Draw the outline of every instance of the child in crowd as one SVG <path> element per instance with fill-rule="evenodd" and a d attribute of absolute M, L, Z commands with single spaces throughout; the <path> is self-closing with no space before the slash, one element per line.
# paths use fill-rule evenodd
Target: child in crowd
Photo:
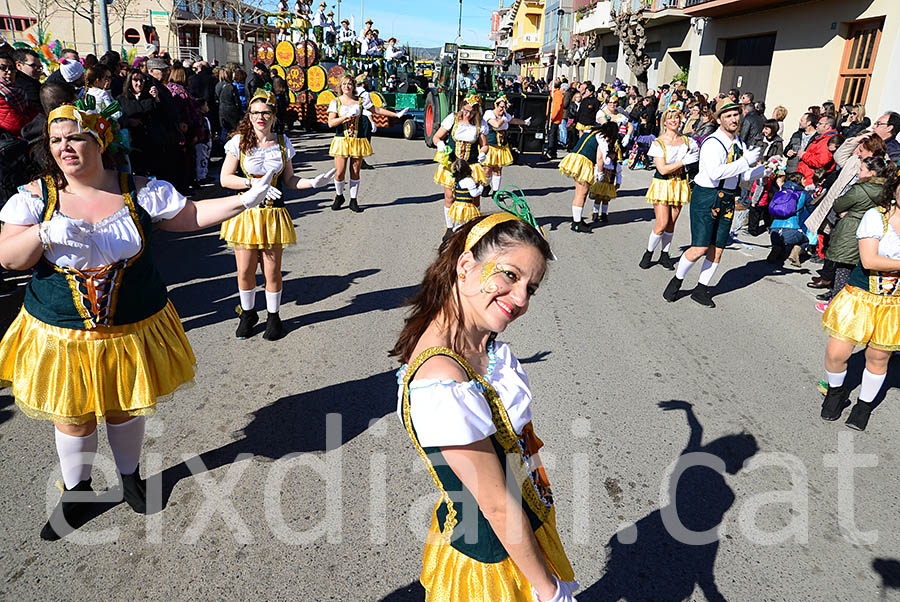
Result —
<path fill-rule="evenodd" d="M 469 221 L 481 216 L 479 205 L 480 198 L 485 191 L 484 187 L 476 182 L 472 177 L 471 166 L 463 159 L 457 159 L 451 166 L 455 184 L 455 198 L 449 210 L 449 219 L 452 224 L 452 228 L 448 229 L 445 238 L 451 233 Z"/>
<path fill-rule="evenodd" d="M 786 257 L 793 266 L 799 266 L 801 249 L 807 238 L 801 226 L 799 217 L 809 198 L 809 194 L 803 185 L 803 174 L 796 172 L 776 175 L 775 183 L 779 190 L 771 197 L 769 204 L 769 212 L 773 215 L 770 228 L 771 250 L 766 260 L 770 264 L 781 265 Z M 777 208 L 786 200 L 790 200 L 791 206 L 788 211 L 776 213 Z"/>
<path fill-rule="evenodd" d="M 208 180 L 208 166 L 210 157 L 211 145 L 211 128 L 209 120 L 207 116 L 209 109 L 208 103 L 206 99 L 201 98 L 196 100 L 197 106 L 201 116 L 201 126 L 198 130 L 197 141 L 195 145 L 195 159 L 196 179 L 198 183 L 206 183 Z"/>

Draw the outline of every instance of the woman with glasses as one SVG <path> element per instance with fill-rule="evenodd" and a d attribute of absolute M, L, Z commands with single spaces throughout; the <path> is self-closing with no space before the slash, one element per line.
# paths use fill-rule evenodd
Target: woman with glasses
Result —
<path fill-rule="evenodd" d="M 261 257 L 265 286 L 267 321 L 263 339 L 277 341 L 284 333 L 279 314 L 282 291 L 281 267 L 283 248 L 297 242 L 294 225 L 281 197 L 284 188 L 299 189 L 321 187 L 332 177 L 334 171 L 319 175 L 311 180 L 301 178 L 293 173 L 291 162 L 295 151 L 289 139 L 273 132 L 278 101 L 268 85 L 258 89 L 250 101 L 248 110 L 226 144 L 220 180 L 223 187 L 235 190 L 251 189 L 255 179 L 274 172 L 265 200 L 261 205 L 242 212 L 222 224 L 220 235 L 235 252 L 240 303 L 238 311 L 240 318 L 235 334 L 238 339 L 248 339 L 259 318 L 256 308 L 256 269 Z"/>
<path fill-rule="evenodd" d="M 850 138 L 855 136 L 864 130 L 870 127 L 871 121 L 865 114 L 865 110 L 864 105 L 857 104 L 847 107 L 847 116 L 841 121 L 839 129 L 845 138 Z"/>
<path fill-rule="evenodd" d="M 488 183 L 482 163 L 486 158 L 488 147 L 487 135 L 482 128 L 481 106 L 482 98 L 475 90 L 470 90 L 457 113 L 448 115 L 441 123 L 440 127 L 432 137 L 438 151 L 434 159 L 438 164 L 433 181 L 444 188 L 444 212 L 446 229 L 444 239 L 453 232 L 454 221 L 451 210 L 455 197 L 455 182 L 451 169 L 453 162 L 457 159 L 464 159 L 470 166 L 472 179 L 479 185 L 483 186 Z M 474 199 L 475 205 L 479 206 L 479 199 Z"/>
<path fill-rule="evenodd" d="M 488 148 L 484 162 L 485 176 L 489 181 L 493 190 L 499 190 L 501 186 L 503 167 L 513 163 L 513 157 L 508 143 L 507 132 L 510 125 L 530 125 L 531 121 L 530 117 L 524 120 L 517 119 L 507 112 L 509 105 L 509 101 L 506 95 L 501 93 L 494 102 L 494 109 L 485 112 L 482 122 L 482 131 L 487 133 Z"/>

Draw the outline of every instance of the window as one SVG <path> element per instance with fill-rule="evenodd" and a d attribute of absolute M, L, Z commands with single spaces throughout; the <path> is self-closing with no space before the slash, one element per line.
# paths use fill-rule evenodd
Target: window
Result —
<path fill-rule="evenodd" d="M 618 45 L 609 45 L 607 46 L 603 46 L 602 51 L 602 59 L 608 63 L 615 63 L 617 60 L 619 52 L 619 48 Z"/>
<path fill-rule="evenodd" d="M 26 17 L 14 17 L 4 16 L 0 18 L 0 30 L 9 31 L 23 32 L 37 22 L 37 19 Z"/>
<path fill-rule="evenodd" d="M 864 104 L 866 100 L 883 27 L 884 18 L 850 23 L 839 73 L 835 97 L 835 102 L 838 106 L 848 104 Z"/>

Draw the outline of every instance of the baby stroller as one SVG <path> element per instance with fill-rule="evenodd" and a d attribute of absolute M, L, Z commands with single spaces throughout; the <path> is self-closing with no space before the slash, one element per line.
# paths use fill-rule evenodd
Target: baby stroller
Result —
<path fill-rule="evenodd" d="M 656 137 L 652 135 L 643 135 L 636 138 L 635 143 L 632 147 L 628 163 L 631 170 L 638 169 L 651 169 L 654 165 L 648 154 L 651 145 Z"/>

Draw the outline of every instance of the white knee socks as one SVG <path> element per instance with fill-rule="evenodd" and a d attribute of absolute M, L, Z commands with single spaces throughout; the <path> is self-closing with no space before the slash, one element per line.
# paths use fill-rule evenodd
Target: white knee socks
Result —
<path fill-rule="evenodd" d="M 839 373 L 834 373 L 826 371 L 826 379 L 829 387 L 838 387 L 843 386 L 847 373 L 847 369 Z"/>
<path fill-rule="evenodd" d="M 688 260 L 686 254 L 682 254 L 676 268 L 676 277 L 683 280 L 688 272 L 694 265 L 697 262 Z"/>
<path fill-rule="evenodd" d="M 450 213 L 450 208 L 444 206 L 443 211 L 444 209 L 445 224 L 448 229 L 452 228 L 453 224 L 450 218 L 449 211 Z"/>
<path fill-rule="evenodd" d="M 55 441 L 63 479 L 66 489 L 72 490 L 80 482 L 89 479 L 93 462 L 93 455 L 97 451 L 98 437 L 96 429 L 92 434 L 84 437 L 71 436 L 63 433 L 55 428 Z"/>
<path fill-rule="evenodd" d="M 651 230 L 647 247 L 647 251 L 652 253 L 656 248 L 663 236 L 657 234 Z"/>
<path fill-rule="evenodd" d="M 120 424 L 107 424 L 107 434 L 109 443 L 113 453 L 118 471 L 124 475 L 129 475 L 134 473 L 139 463 L 145 428 L 145 419 L 142 415 Z"/>
<path fill-rule="evenodd" d="M 601 210 L 601 206 L 600 203 L 596 202 L 594 203 L 593 204 L 593 214 L 599 214 Z"/>
<path fill-rule="evenodd" d="M 344 181 L 335 179 L 334 182 L 335 187 L 336 195 L 343 195 L 344 193 L 344 189 L 345 183 Z"/>
<path fill-rule="evenodd" d="M 360 186 L 360 180 L 349 179 L 349 190 L 351 199 L 357 199 Z"/>
<path fill-rule="evenodd" d="M 250 311 L 255 309 L 255 305 L 256 289 L 254 288 L 246 291 L 239 288 L 239 293 L 241 309 L 244 311 Z"/>
<path fill-rule="evenodd" d="M 674 233 L 667 232 L 663 232 L 661 236 L 662 238 L 662 252 L 669 252 L 673 237 Z"/>
<path fill-rule="evenodd" d="M 608 212 L 609 205 L 608 202 L 603 202 L 601 205 L 601 214 L 606 215 Z"/>
<path fill-rule="evenodd" d="M 267 290 L 265 292 L 267 311 L 269 314 L 278 313 L 280 305 L 282 294 L 282 290 L 275 292 L 271 292 Z"/>
<path fill-rule="evenodd" d="M 502 175 L 492 175 L 491 180 L 492 191 L 496 191 L 500 189 L 501 184 L 502 180 Z"/>
<path fill-rule="evenodd" d="M 582 221 L 583 206 L 572 205 L 572 213 L 573 223 L 577 223 Z"/>
<path fill-rule="evenodd" d="M 872 373 L 866 368 L 862 375 L 862 381 L 858 400 L 869 403 L 873 401 L 882 387 L 886 377 L 886 373 L 880 375 Z"/>
<path fill-rule="evenodd" d="M 700 275 L 698 280 L 700 284 L 708 286 L 709 285 L 717 270 L 719 264 L 712 262 L 705 258 L 701 268 Z"/>

